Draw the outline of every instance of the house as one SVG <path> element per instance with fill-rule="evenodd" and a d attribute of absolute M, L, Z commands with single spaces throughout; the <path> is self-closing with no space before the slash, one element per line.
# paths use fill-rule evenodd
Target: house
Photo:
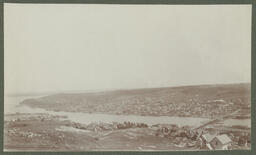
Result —
<path fill-rule="evenodd" d="M 212 135 L 208 133 L 207 134 L 203 134 L 202 137 L 203 141 L 206 143 L 210 143 L 216 136 L 217 135 Z"/>
<path fill-rule="evenodd" d="M 202 134 L 201 137 L 201 148 L 211 150 L 227 150 L 228 148 L 231 144 L 232 140 L 225 134 L 219 135 L 213 134 L 213 135 L 209 133 L 205 133 L 207 134 Z"/>
<path fill-rule="evenodd" d="M 216 135 L 212 135 L 209 133 L 205 133 L 207 134 L 202 134 L 200 140 L 201 148 L 204 149 L 212 150 L 213 149 L 210 144 L 210 142 L 214 139 Z"/>
<path fill-rule="evenodd" d="M 216 150 L 228 150 L 229 146 L 230 146 L 232 141 L 226 134 L 221 134 L 223 135 L 219 135 L 213 138 L 210 143 L 212 148 Z"/>

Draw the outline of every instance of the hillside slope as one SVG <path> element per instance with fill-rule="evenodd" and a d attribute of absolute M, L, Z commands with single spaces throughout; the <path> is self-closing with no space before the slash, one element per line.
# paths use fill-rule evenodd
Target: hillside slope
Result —
<path fill-rule="evenodd" d="M 132 90 L 121 90 L 100 92 L 67 94 L 57 94 L 39 98 L 37 99 L 29 99 L 25 100 L 20 104 L 28 105 L 32 107 L 55 111 L 77 112 L 96 113 L 121 114 L 130 115 L 139 115 L 162 116 L 162 115 L 169 116 L 179 116 L 202 117 L 214 117 L 230 113 L 238 109 L 243 109 L 244 113 L 250 113 L 250 96 L 251 92 L 250 88 L 250 84 L 228 84 L 224 85 L 212 85 L 190 86 L 159 88 L 136 89 Z"/>

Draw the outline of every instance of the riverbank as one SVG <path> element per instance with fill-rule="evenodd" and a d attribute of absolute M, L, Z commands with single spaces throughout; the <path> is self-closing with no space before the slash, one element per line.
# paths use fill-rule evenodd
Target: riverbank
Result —
<path fill-rule="evenodd" d="M 111 123 L 107 128 L 107 125 L 97 124 L 84 125 L 84 129 L 82 124 L 74 123 L 70 121 L 65 121 L 61 120 L 61 117 L 44 114 L 15 114 L 11 115 L 7 115 L 6 117 L 4 135 L 4 146 L 5 150 L 13 150 L 36 151 L 65 151 L 106 150 L 177 150 L 181 150 L 186 147 L 175 146 L 173 142 L 166 138 L 160 136 L 156 136 L 157 129 L 150 127 L 145 124 L 134 124 L 124 123 L 120 124 L 116 123 Z"/>
<path fill-rule="evenodd" d="M 201 150 L 210 149 L 205 146 L 211 145 L 204 140 L 204 135 L 210 135 L 211 137 L 222 136 L 226 137 L 229 143 L 219 147 L 231 149 L 250 149 L 251 127 L 250 123 L 251 119 L 250 110 L 250 88 L 248 84 L 235 84 L 231 85 L 211 85 L 166 88 L 139 89 L 137 90 L 123 90 L 104 92 L 97 92 L 72 94 L 57 94 L 36 98 L 24 97 L 5 99 L 5 107 L 10 111 L 5 111 L 4 122 L 4 150 L 41 151 L 106 151 L 110 150 L 149 151 L 159 151 L 163 150 L 167 151 L 184 150 Z"/>
<path fill-rule="evenodd" d="M 179 126 L 172 124 L 162 124 L 148 125 L 144 123 L 123 122 L 123 123 L 114 122 L 106 123 L 99 123 L 81 124 L 66 120 L 64 116 L 57 116 L 39 113 L 40 114 L 29 114 L 13 114 L 5 115 L 4 142 L 4 147 L 5 151 L 71 151 L 91 151 L 95 150 L 99 151 L 116 150 L 142 151 L 181 150 L 204 150 L 201 146 L 199 138 L 200 134 L 189 126 Z M 223 133 L 228 134 L 233 140 L 231 149 L 250 149 L 241 144 L 241 139 L 248 141 L 245 136 L 249 133 L 249 130 L 245 130 L 233 131 L 230 129 L 207 128 L 209 129 L 201 129 L 205 133 L 209 133 L 213 131 L 217 133 Z"/>

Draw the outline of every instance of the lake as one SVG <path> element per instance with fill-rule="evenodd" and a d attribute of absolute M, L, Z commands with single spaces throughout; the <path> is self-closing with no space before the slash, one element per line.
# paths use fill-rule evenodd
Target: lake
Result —
<path fill-rule="evenodd" d="M 23 113 L 45 113 L 53 115 L 63 116 L 67 116 L 68 117 L 64 120 L 69 120 L 73 122 L 84 124 L 88 124 L 94 122 L 101 122 L 105 123 L 114 122 L 128 122 L 145 123 L 149 125 L 160 124 L 176 124 L 180 126 L 186 126 L 184 125 L 194 126 L 198 126 L 210 120 L 211 119 L 205 118 L 186 117 L 164 116 L 148 116 L 126 115 L 118 115 L 108 114 L 88 113 L 84 113 L 66 112 L 58 111 L 60 112 L 50 111 L 46 111 L 45 109 L 35 108 L 31 108 L 27 106 L 18 104 L 21 102 L 25 99 L 30 98 L 34 98 L 41 97 L 43 96 L 12 96 L 10 97 L 6 97 L 5 100 L 5 106 L 4 110 L 5 110 L 4 114 L 18 113 L 16 112 Z M 233 124 L 237 124 L 237 120 L 225 120 L 227 121 L 233 125 Z M 244 121 L 242 124 L 248 125 L 248 121 Z"/>

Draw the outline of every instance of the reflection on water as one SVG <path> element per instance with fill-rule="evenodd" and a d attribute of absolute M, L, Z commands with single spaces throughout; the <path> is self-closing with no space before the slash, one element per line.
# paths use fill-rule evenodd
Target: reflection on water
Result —
<path fill-rule="evenodd" d="M 246 126 L 251 127 L 251 120 L 249 119 L 227 119 L 229 120 L 225 120 L 223 123 L 224 125 L 229 126 Z"/>
<path fill-rule="evenodd" d="M 193 126 L 198 126 L 203 123 L 204 123 L 210 120 L 206 118 L 183 117 L 158 116 L 146 116 L 126 115 L 122 115 L 100 114 L 79 113 L 69 112 L 63 112 L 47 111 L 43 109 L 37 108 L 31 108 L 27 106 L 23 105 L 19 105 L 19 103 L 23 101 L 24 99 L 31 98 L 42 97 L 40 96 L 23 96 L 21 97 L 6 97 L 5 100 L 5 114 L 16 113 L 16 112 L 23 113 L 45 113 L 55 115 L 63 116 L 67 116 L 67 118 L 65 119 L 75 122 L 84 124 L 88 124 L 94 122 L 105 122 L 103 123 L 112 122 L 123 122 L 127 121 L 141 123 L 145 123 L 149 125 L 158 124 L 176 124 L 182 126 L 186 125 Z M 234 125 L 242 125 L 249 126 L 250 124 L 250 119 L 244 120 L 229 119 L 224 121 L 224 124 L 229 126 Z"/>
<path fill-rule="evenodd" d="M 140 123 L 145 123 L 149 125 L 160 124 L 177 124 L 182 126 L 186 125 L 190 125 L 192 126 L 196 125 L 196 126 L 208 120 L 209 119 L 203 118 L 199 118 L 183 117 L 179 117 L 159 116 L 146 116 L 126 115 L 120 115 L 100 114 L 94 114 L 82 113 L 62 112 L 55 112 L 52 114 L 64 115 L 68 116 L 68 119 L 75 122 L 86 124 L 88 124 L 92 122 L 123 122 L 128 121 Z"/>

